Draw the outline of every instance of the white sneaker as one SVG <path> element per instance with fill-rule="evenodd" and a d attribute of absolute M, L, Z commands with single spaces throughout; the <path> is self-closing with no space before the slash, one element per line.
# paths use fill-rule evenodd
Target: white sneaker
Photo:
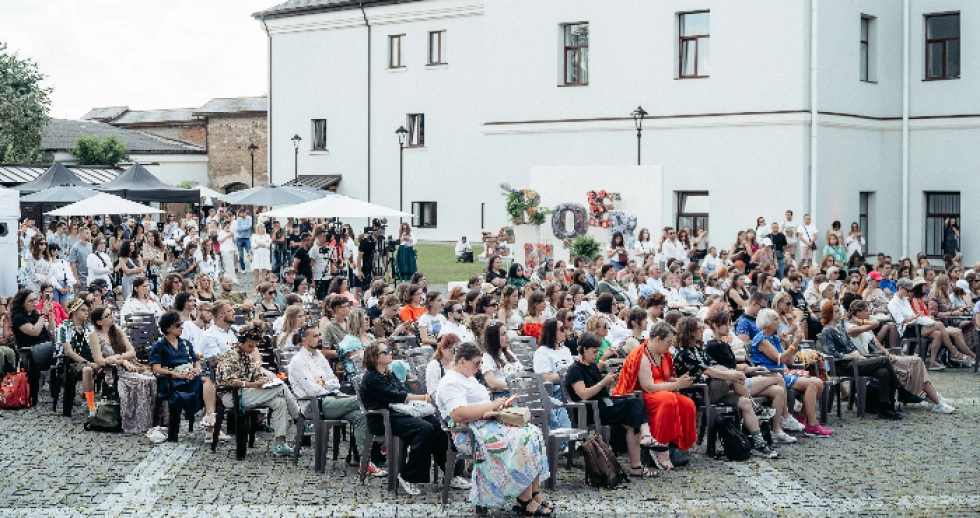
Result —
<path fill-rule="evenodd" d="M 941 402 L 933 406 L 931 410 L 934 413 L 946 414 L 950 414 L 954 412 L 955 408 L 947 404 Z"/>
<path fill-rule="evenodd" d="M 789 444 L 796 443 L 797 439 L 791 436 L 781 429 L 775 432 L 771 433 L 772 440 L 774 444 Z"/>
<path fill-rule="evenodd" d="M 453 489 L 466 490 L 470 489 L 472 487 L 472 483 L 466 479 L 460 476 L 455 476 L 451 479 L 451 483 L 450 485 Z"/>
<path fill-rule="evenodd" d="M 794 432 L 799 432 L 804 430 L 804 425 L 799 422 L 796 418 L 791 415 L 787 417 L 784 417 L 781 421 L 781 431 L 786 430 Z"/>
<path fill-rule="evenodd" d="M 146 435 L 153 443 L 160 443 L 165 441 L 168 439 L 168 435 L 163 428 L 157 427 L 149 429 Z"/>
<path fill-rule="evenodd" d="M 399 484 L 402 489 L 406 493 L 410 495 L 419 495 L 422 491 L 416 486 L 418 485 L 405 481 L 399 474 L 398 479 Z"/>
<path fill-rule="evenodd" d="M 792 413 L 798 413 L 802 411 L 803 407 L 802 401 L 798 400 L 797 399 L 794 403 L 794 409 Z"/>

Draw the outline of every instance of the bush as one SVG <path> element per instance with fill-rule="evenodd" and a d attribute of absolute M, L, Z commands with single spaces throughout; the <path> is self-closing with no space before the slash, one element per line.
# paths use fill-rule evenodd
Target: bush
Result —
<path fill-rule="evenodd" d="M 580 256 L 590 261 L 599 255 L 601 251 L 601 246 L 592 236 L 586 235 L 576 237 L 573 241 L 570 248 L 571 256 L 573 257 Z"/>

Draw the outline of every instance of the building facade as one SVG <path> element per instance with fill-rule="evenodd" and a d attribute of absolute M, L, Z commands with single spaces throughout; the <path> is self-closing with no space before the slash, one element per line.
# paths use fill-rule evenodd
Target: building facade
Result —
<path fill-rule="evenodd" d="M 758 216 L 781 222 L 785 210 L 810 214 L 822 232 L 838 219 L 846 230 L 857 221 L 868 236 L 868 252 L 941 255 L 942 221 L 955 216 L 964 230 L 980 224 L 980 213 L 968 211 L 977 195 L 969 186 L 980 159 L 971 146 L 980 139 L 980 78 L 980 42 L 959 36 L 980 27 L 980 4 L 961 0 L 825 0 L 730 2 L 715 0 L 666 0 L 662 1 L 512 0 L 292 0 L 255 15 L 270 38 L 269 160 L 273 183 L 282 183 L 296 174 L 343 174 L 342 193 L 418 214 L 414 222 L 422 239 L 453 240 L 507 223 L 499 183 L 522 188 L 535 167 L 616 166 L 637 164 L 637 132 L 630 112 L 643 106 L 642 163 L 663 166 L 662 188 L 650 194 L 641 183 L 623 196 L 649 197 L 667 223 L 709 227 L 714 245 L 729 247 L 738 229 L 753 227 Z M 980 257 L 980 242 L 963 232 L 963 256 L 971 262 Z M 583 204 L 586 191 L 604 188 L 602 177 L 581 187 Z M 406 147 L 401 151 L 395 129 L 408 129 Z"/>

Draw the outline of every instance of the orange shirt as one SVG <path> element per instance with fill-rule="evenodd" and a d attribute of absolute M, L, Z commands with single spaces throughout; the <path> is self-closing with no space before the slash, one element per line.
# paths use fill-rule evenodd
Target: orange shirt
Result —
<path fill-rule="evenodd" d="M 419 320 L 420 316 L 426 313 L 426 307 L 414 307 L 410 305 L 406 305 L 400 310 L 399 316 L 403 322 L 416 322 Z"/>

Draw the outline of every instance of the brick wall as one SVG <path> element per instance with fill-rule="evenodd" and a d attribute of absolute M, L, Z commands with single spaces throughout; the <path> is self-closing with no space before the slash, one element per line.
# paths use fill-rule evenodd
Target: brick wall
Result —
<path fill-rule="evenodd" d="M 230 184 L 240 182 L 252 186 L 251 157 L 248 147 L 251 142 L 260 148 L 254 151 L 255 185 L 259 186 L 268 183 L 267 164 L 267 120 L 265 115 L 239 115 L 237 116 L 208 116 L 208 167 L 209 187 L 221 191 Z"/>
<path fill-rule="evenodd" d="M 203 121 L 200 125 L 145 126 L 131 125 L 120 126 L 125 128 L 139 131 L 170 139 L 178 140 L 201 146 L 206 148 L 207 134 Z"/>

